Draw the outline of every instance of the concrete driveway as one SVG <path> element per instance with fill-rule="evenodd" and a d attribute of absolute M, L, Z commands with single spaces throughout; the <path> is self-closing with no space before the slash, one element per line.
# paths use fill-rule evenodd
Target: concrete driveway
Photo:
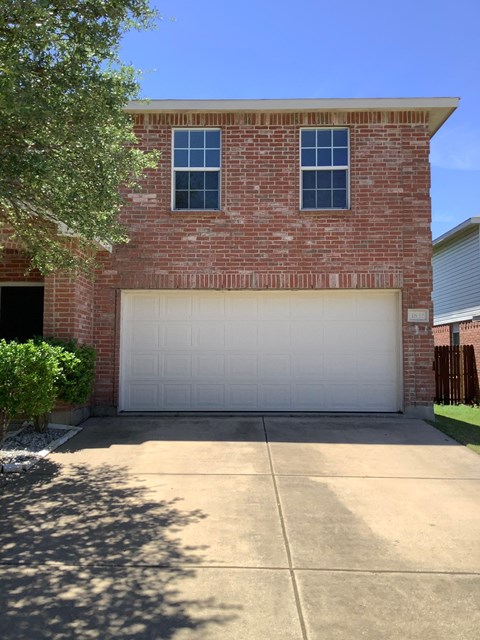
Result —
<path fill-rule="evenodd" d="M 479 640 L 480 619 L 480 458 L 422 422 L 400 417 L 230 416 L 96 418 L 88 421 L 84 431 L 26 475 L 1 484 L 0 554 L 2 639 L 257 640 Z"/>

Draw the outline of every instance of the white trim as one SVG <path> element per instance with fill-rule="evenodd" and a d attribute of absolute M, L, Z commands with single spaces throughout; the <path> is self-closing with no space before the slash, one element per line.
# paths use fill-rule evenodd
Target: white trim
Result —
<path fill-rule="evenodd" d="M 140 112 L 151 111 L 194 111 L 199 110 L 203 111 L 266 110 L 338 110 L 350 111 L 377 110 L 422 110 L 436 108 L 457 108 L 460 98 L 456 97 L 436 97 L 426 98 L 418 97 L 414 98 L 323 98 L 285 99 L 222 99 L 218 100 L 200 99 L 169 99 L 135 100 L 128 103 L 127 110 Z"/>
<path fill-rule="evenodd" d="M 434 97 L 432 98 L 376 98 L 332 99 L 292 99 L 192 100 L 138 100 L 129 102 L 126 107 L 126 111 L 131 113 L 154 112 L 198 112 L 271 111 L 330 111 L 341 112 L 364 111 L 429 111 L 429 129 L 432 137 L 458 106 L 460 98 L 456 97 Z"/>
<path fill-rule="evenodd" d="M 122 411 L 125 404 L 124 391 L 125 378 L 124 371 L 124 359 L 123 355 L 125 350 L 124 321 L 125 311 L 125 294 L 129 292 L 126 290 L 120 290 L 120 325 L 119 366 L 119 371 L 118 388 L 119 392 L 118 403 L 118 412 Z"/>
<path fill-rule="evenodd" d="M 308 127 L 301 127 L 299 130 L 298 160 L 300 169 L 299 198 L 299 210 L 302 212 L 321 212 L 344 211 L 346 212 L 351 210 L 350 193 L 350 174 L 351 156 L 350 131 L 349 127 L 343 126 L 312 126 Z M 343 130 L 347 132 L 348 165 L 343 166 L 302 167 L 301 161 L 302 149 L 302 145 L 301 141 L 302 131 L 309 131 L 325 130 Z M 344 208 L 333 207 L 329 208 L 303 208 L 303 171 L 312 171 L 331 170 L 329 171 L 340 170 L 346 170 L 347 174 L 347 206 Z"/>
<path fill-rule="evenodd" d="M 221 198 L 222 158 L 223 142 L 222 129 L 219 127 L 173 127 L 171 130 L 171 211 L 175 213 L 180 212 L 216 212 L 221 211 Z M 175 168 L 174 163 L 174 135 L 176 131 L 218 131 L 220 135 L 220 162 L 218 167 L 195 167 Z M 219 177 L 218 184 L 218 208 L 212 209 L 196 209 L 192 208 L 182 209 L 175 208 L 175 182 L 174 178 L 176 170 L 191 172 L 217 172 Z"/>
<path fill-rule="evenodd" d="M 404 387 L 404 367 L 403 362 L 404 358 L 403 353 L 403 338 L 404 324 L 402 315 L 403 313 L 403 291 L 400 289 L 391 289 L 396 292 L 397 306 L 397 330 L 396 332 L 397 336 L 396 347 L 398 356 L 397 358 L 398 388 L 398 393 L 397 402 L 399 409 L 402 414 L 405 410 Z"/>
<path fill-rule="evenodd" d="M 457 236 L 464 232 L 469 230 L 475 226 L 480 226 L 480 216 L 475 216 L 477 217 L 472 217 L 464 221 L 458 225 L 449 230 L 440 236 L 433 240 L 433 245 L 434 249 L 440 245 L 447 241 L 453 240 Z"/>
<path fill-rule="evenodd" d="M 60 235 L 68 237 L 82 238 L 81 234 L 73 231 L 64 223 L 60 221 L 54 221 L 57 225 L 57 230 Z M 113 249 L 111 244 L 100 240 L 96 238 L 93 238 L 92 241 L 97 247 L 111 253 Z"/>

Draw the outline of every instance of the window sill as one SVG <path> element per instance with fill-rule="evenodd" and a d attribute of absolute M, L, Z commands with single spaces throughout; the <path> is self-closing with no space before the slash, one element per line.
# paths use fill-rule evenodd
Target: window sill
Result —
<path fill-rule="evenodd" d="M 309 215 L 320 215 L 324 216 L 331 215 L 348 214 L 352 214 L 352 209 L 351 208 L 347 209 L 300 209 L 298 214 Z"/>
<path fill-rule="evenodd" d="M 177 210 L 173 209 L 169 212 L 173 215 L 178 216 L 184 215 L 191 216 L 191 215 L 200 216 L 206 215 L 210 216 L 214 216 L 223 215 L 224 212 L 221 210 L 194 209 L 179 209 Z"/>

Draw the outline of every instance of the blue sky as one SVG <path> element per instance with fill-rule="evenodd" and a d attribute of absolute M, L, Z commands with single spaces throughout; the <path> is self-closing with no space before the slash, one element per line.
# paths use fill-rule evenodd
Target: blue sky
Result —
<path fill-rule="evenodd" d="M 153 31 L 126 34 L 121 51 L 122 60 L 142 70 L 142 98 L 266 98 L 461 97 L 460 106 L 432 140 L 432 180 L 433 238 L 470 217 L 480 214 L 480 3 L 476 0 L 403 0 L 400 4 L 381 0 L 347 0 L 328 2 L 320 0 L 244 0 L 240 4 L 222 0 L 152 2 L 164 18 Z"/>

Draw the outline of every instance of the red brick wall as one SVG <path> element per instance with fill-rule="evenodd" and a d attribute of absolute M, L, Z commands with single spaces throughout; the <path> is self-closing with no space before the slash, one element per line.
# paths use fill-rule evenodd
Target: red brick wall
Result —
<path fill-rule="evenodd" d="M 0 283 L 11 282 L 43 282 L 43 277 L 36 269 L 28 273 L 29 264 L 29 260 L 22 254 L 16 250 L 11 248 L 5 248 L 0 251 Z"/>
<path fill-rule="evenodd" d="M 75 338 L 79 344 L 93 345 L 93 296 L 94 282 L 80 273 L 73 277 L 60 274 L 53 274 L 45 277 L 44 306 L 44 336 L 66 339 Z M 51 418 L 56 422 L 71 424 L 77 424 L 88 417 L 91 401 L 87 400 L 84 406 L 73 407 L 64 403 L 58 403 Z"/>
<path fill-rule="evenodd" d="M 30 259 L 15 247 L 15 243 L 10 240 L 8 230 L 4 228 L 0 232 L 0 241 L 4 248 L 0 249 L 0 287 L 2 282 L 44 282 L 44 335 L 62 338 L 75 338 L 81 343 L 93 344 L 93 281 L 80 274 L 73 277 L 56 274 L 45 277 L 37 270 L 29 271 Z M 75 251 L 74 242 L 71 251 Z"/>
<path fill-rule="evenodd" d="M 372 113 L 200 114 L 150 114 L 135 116 L 137 134 L 144 149 L 160 149 L 163 155 L 157 169 L 148 171 L 141 193 L 129 192 L 121 217 L 130 230 L 131 242 L 105 258 L 105 270 L 98 272 L 95 289 L 95 345 L 99 351 L 98 374 L 95 403 L 108 406 L 117 404 L 118 368 L 119 290 L 133 288 L 157 289 L 182 288 L 286 288 L 402 288 L 404 320 L 407 308 L 428 308 L 431 314 L 431 266 L 429 146 L 427 114 L 421 112 L 403 113 Z M 299 211 L 299 128 L 319 125 L 349 126 L 351 144 L 351 211 L 305 212 Z M 222 200 L 220 212 L 171 212 L 171 132 L 172 126 L 214 126 L 222 129 Z M 432 354 L 433 342 L 430 326 L 403 323 L 404 396 L 406 408 L 430 406 L 433 396 Z"/>
<path fill-rule="evenodd" d="M 451 342 L 451 325 L 443 325 L 441 326 L 437 326 L 433 328 L 434 346 L 450 346 Z"/>
<path fill-rule="evenodd" d="M 476 321 L 469 321 L 471 322 L 460 323 L 459 328 L 460 345 L 472 345 L 474 346 L 477 371 L 480 375 L 480 322 Z"/>
<path fill-rule="evenodd" d="M 10 238 L 11 232 L 5 227 L 0 230 L 0 242 L 4 247 L 0 252 L 0 283 L 10 281 L 44 282 L 44 335 L 48 337 L 69 338 L 75 338 L 81 343 L 93 344 L 93 280 L 87 278 L 82 274 L 78 274 L 72 277 L 59 274 L 54 274 L 44 277 L 36 270 L 28 272 L 30 261 L 22 252 L 17 249 L 17 245 Z M 76 251 L 75 241 L 65 238 L 65 242 L 69 243 L 72 252 Z"/>
<path fill-rule="evenodd" d="M 48 337 L 52 336 L 64 339 L 74 338 L 81 344 L 93 344 L 93 281 L 87 279 L 84 275 L 78 274 L 74 277 L 57 274 L 53 274 L 45 277 L 44 320 L 44 335 Z"/>

